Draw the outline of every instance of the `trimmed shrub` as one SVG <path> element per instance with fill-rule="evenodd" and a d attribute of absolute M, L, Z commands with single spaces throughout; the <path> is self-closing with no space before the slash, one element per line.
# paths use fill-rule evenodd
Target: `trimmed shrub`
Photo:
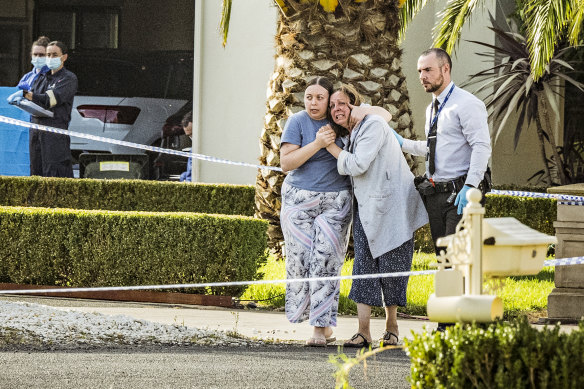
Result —
<path fill-rule="evenodd" d="M 555 235 L 555 230 L 552 223 L 557 220 L 557 200 L 544 198 L 534 198 L 494 195 L 488 195 L 486 199 L 485 217 L 513 217 L 529 227 L 546 234 Z"/>
<path fill-rule="evenodd" d="M 193 184 L 139 180 L 108 180 L 31 177 L 0 177 L 0 205 L 13 206 L 26 206 L 60 208 L 92 209 L 130 211 L 215 213 L 252 216 L 254 212 L 254 187 L 242 185 L 212 184 Z M 486 217 L 514 217 L 528 226 L 546 234 L 555 235 L 553 224 L 557 215 L 556 200 L 552 199 L 526 198 L 509 196 L 488 195 L 486 205 Z M 415 249 L 427 253 L 435 252 L 429 226 L 425 225 L 415 233 Z M 517 190 L 526 188 L 511 188 Z"/>
<path fill-rule="evenodd" d="M 492 195 L 490 194 L 486 196 L 485 217 L 489 218 L 500 217 L 513 217 L 522 223 L 536 230 L 549 235 L 555 235 L 555 230 L 552 223 L 557 220 L 557 200 L 553 199 L 520 197 L 501 195 Z M 429 224 L 418 230 L 415 235 L 415 248 L 420 251 L 429 253 L 434 252 L 434 247 L 430 231 Z"/>
<path fill-rule="evenodd" d="M 174 212 L 194 212 L 254 216 L 254 186 L 215 184 L 194 184 L 171 182 L 139 180 L 111 180 L 32 177 L 16 177 L 0 176 L 0 205 L 11 206 L 88 209 L 127 211 Z"/>
<path fill-rule="evenodd" d="M 0 207 L 0 282 L 81 287 L 173 284 L 251 280 L 258 279 L 257 269 L 267 260 L 267 222 L 243 216 L 211 215 L 188 213 L 156 213 L 34 208 Z M 188 290 L 184 292 L 238 295 L 244 291 L 245 287 L 232 287 L 209 290 Z"/>
<path fill-rule="evenodd" d="M 499 322 L 488 325 L 468 325 L 463 327 L 459 325 L 446 332 L 414 334 L 412 340 L 405 340 L 407 351 L 411 359 L 411 374 L 409 381 L 413 388 L 500 388 L 504 389 L 543 388 L 584 388 L 584 376 L 579 374 L 584 368 L 584 323 L 570 333 L 560 333 L 560 326 L 538 330 L 532 326 L 523 318 L 511 323 Z"/>

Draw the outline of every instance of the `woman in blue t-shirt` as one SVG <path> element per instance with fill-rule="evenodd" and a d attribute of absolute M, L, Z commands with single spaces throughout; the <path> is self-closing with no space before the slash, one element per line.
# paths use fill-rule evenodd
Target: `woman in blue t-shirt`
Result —
<path fill-rule="evenodd" d="M 325 77 L 316 77 L 308 83 L 304 97 L 305 110 L 292 115 L 287 122 L 282 136 L 280 154 L 281 167 L 288 174 L 282 186 L 281 225 L 285 241 L 287 279 L 327 277 L 340 275 L 347 247 L 351 217 L 351 185 L 349 177 L 337 173 L 336 160 L 325 148 L 333 142 L 342 147 L 343 141 L 340 134 L 318 131 L 323 127 L 331 128 L 327 116 L 329 98 L 333 91 L 333 84 Z M 310 346 L 323 346 L 336 340 L 332 335 L 332 327 L 336 325 L 340 287 L 340 280 L 288 283 L 286 289 L 286 316 L 291 323 L 298 323 L 308 319 L 314 330 L 313 336 L 305 343 Z M 352 119 L 358 122 L 366 113 L 379 113 L 390 121 L 391 115 L 385 109 L 378 107 L 354 107 Z"/>

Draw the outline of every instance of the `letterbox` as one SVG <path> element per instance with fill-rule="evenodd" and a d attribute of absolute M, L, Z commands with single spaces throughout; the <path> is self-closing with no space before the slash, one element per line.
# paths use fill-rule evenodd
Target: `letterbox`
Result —
<path fill-rule="evenodd" d="M 557 242 L 556 237 L 547 235 L 530 228 L 521 223 L 517 219 L 511 217 L 483 219 L 483 229 L 482 234 L 483 238 L 482 255 L 482 272 L 484 277 L 500 277 L 526 275 L 533 275 L 539 273 L 543 267 L 549 245 Z"/>

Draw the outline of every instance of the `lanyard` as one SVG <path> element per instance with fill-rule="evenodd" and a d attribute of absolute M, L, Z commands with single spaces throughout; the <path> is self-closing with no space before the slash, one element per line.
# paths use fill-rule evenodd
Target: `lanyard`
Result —
<path fill-rule="evenodd" d="M 429 130 L 434 126 L 436 122 L 441 111 L 448 100 L 455 86 L 454 84 L 453 84 L 445 98 L 443 102 L 441 103 L 437 112 L 433 119 L 432 119 L 430 123 Z M 429 117 L 432 117 L 433 109 L 433 105 L 432 107 L 431 116 Z"/>

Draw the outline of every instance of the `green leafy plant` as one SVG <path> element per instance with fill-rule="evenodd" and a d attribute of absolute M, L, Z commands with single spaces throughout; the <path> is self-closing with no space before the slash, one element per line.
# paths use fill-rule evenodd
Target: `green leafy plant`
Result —
<path fill-rule="evenodd" d="M 29 177 L 19 177 L 1 176 L 0 181 L 0 205 L 11 206 L 25 206 L 59 208 L 92 209 L 123 211 L 180 212 L 193 212 L 252 216 L 254 212 L 254 187 L 249 185 L 210 184 L 200 183 L 194 184 L 141 180 L 113 180 L 53 178 L 33 176 Z"/>
<path fill-rule="evenodd" d="M 344 353 L 333 354 L 329 355 L 329 362 L 336 366 L 336 370 L 334 374 L 335 380 L 335 389 L 350 389 L 354 388 L 350 385 L 349 378 L 349 374 L 351 369 L 362 364 L 365 371 L 367 370 L 367 359 L 375 355 L 391 349 L 402 349 L 404 346 L 384 346 L 381 343 L 380 348 L 372 349 L 370 345 L 368 350 L 364 348 L 358 351 L 357 352 L 355 357 L 349 357 Z"/>
<path fill-rule="evenodd" d="M 556 48 L 541 77 L 536 80 L 533 75 L 528 42 L 522 34 L 509 32 L 498 27 L 491 15 L 491 20 L 494 27 L 490 27 L 498 39 L 498 44 L 494 45 L 478 41 L 470 41 L 476 44 L 491 49 L 491 51 L 477 54 L 490 59 L 494 56 L 496 65 L 472 75 L 465 86 L 480 84 L 476 92 L 490 91 L 485 100 L 486 105 L 490 112 L 490 117 L 496 121 L 493 135 L 495 142 L 512 114 L 517 112 L 519 116 L 514 136 L 514 145 L 516 149 L 525 122 L 529 125 L 534 121 L 536 128 L 542 161 L 545 168 L 545 175 L 548 185 L 570 183 L 570 177 L 567 176 L 563 158 L 560 154 L 551 127 L 550 110 L 558 121 L 560 117 L 560 109 L 557 103 L 557 95 L 556 90 L 560 88 L 562 81 L 570 83 L 584 93 L 584 85 L 568 75 L 575 70 L 564 58 L 572 47 Z M 546 141 L 550 145 L 552 154 L 549 159 L 546 150 Z M 556 168 L 552 169 L 554 163 Z"/>
<path fill-rule="evenodd" d="M 413 388 L 502 388 L 506 389 L 519 388 L 577 388 L 584 387 L 584 376 L 576 373 L 584 369 L 584 323 L 568 334 L 561 332 L 559 326 L 538 329 L 531 326 L 524 317 L 512 322 L 498 322 L 486 325 L 481 324 L 463 325 L 459 324 L 445 332 L 413 334 L 413 338 L 405 340 L 406 349 L 411 361 L 411 375 L 409 380 Z"/>

